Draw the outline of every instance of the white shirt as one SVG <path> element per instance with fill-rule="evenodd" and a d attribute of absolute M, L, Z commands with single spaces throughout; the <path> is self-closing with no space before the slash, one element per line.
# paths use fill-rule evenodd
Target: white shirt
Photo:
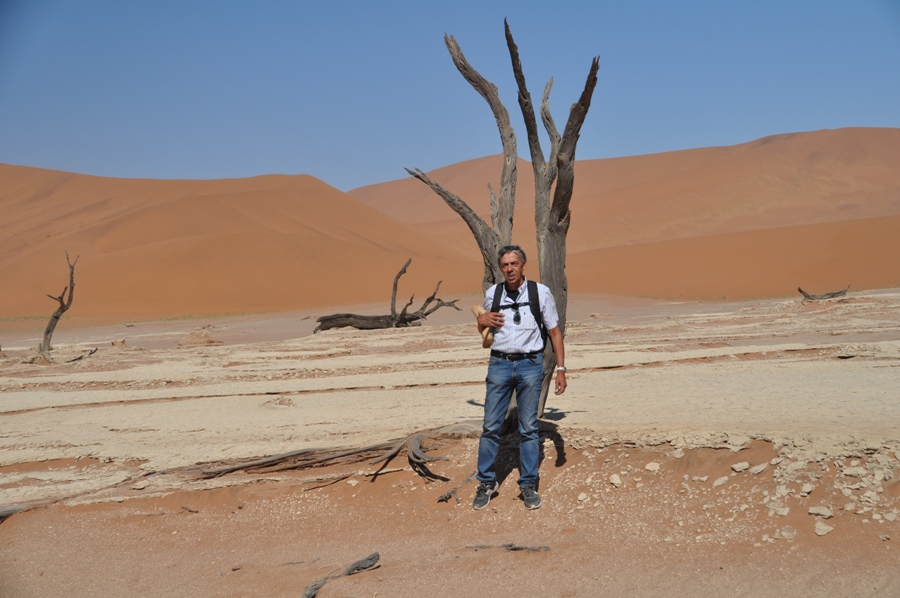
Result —
<path fill-rule="evenodd" d="M 514 315 L 515 311 L 511 308 L 501 308 L 500 312 L 505 316 L 504 325 L 494 330 L 494 342 L 490 349 L 507 353 L 528 353 L 540 351 L 543 345 L 539 328 L 528 304 L 529 300 L 527 282 L 524 278 L 522 284 L 519 288 L 519 295 L 515 301 L 508 297 L 504 283 L 500 306 L 516 303 L 520 305 L 519 312 L 521 319 L 519 324 L 514 323 Z M 547 286 L 537 283 L 540 307 L 546 329 L 550 330 L 558 327 L 558 315 L 554 299 L 551 292 Z M 493 301 L 496 285 L 492 285 L 486 292 L 483 306 L 485 310 L 490 311 Z"/>

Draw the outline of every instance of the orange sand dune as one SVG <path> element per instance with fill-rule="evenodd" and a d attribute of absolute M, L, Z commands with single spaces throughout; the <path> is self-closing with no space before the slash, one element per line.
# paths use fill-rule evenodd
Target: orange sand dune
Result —
<path fill-rule="evenodd" d="M 203 181 L 128 180 L 87 176 L 0 164 L 0 277 L 4 282 L 0 303 L 0 318 L 50 314 L 54 306 L 44 293 L 59 293 L 68 280 L 63 250 L 81 256 L 76 269 L 76 299 L 70 314 L 114 318 L 148 318 L 295 309 L 390 299 L 392 278 L 409 256 L 415 259 L 401 286 L 401 295 L 425 297 L 442 278 L 446 294 L 478 290 L 481 271 L 476 259 L 439 246 L 426 236 L 310 176 L 266 176 L 243 179 Z"/>
<path fill-rule="evenodd" d="M 571 291 L 676 299 L 727 300 L 787 296 L 801 297 L 796 290 L 798 286 L 811 293 L 818 294 L 842 289 L 851 283 L 851 290 L 900 287 L 900 215 L 876 218 L 787 227 L 601 249 L 569 255 L 568 270 Z"/>
<path fill-rule="evenodd" d="M 788 226 L 900 214 L 900 129 L 852 128 L 778 135 L 735 146 L 697 149 L 623 158 L 579 161 L 576 166 L 576 185 L 572 204 L 573 218 L 569 236 L 569 251 L 578 252 L 607 247 Z M 432 191 L 416 180 L 406 179 L 359 188 L 348 193 L 403 222 L 424 224 L 423 229 L 457 246 L 451 239 L 469 234 L 464 224 Z M 487 182 L 498 188 L 501 156 L 492 156 L 433 170 L 432 177 L 468 202 L 482 217 L 488 217 Z M 534 246 L 533 201 L 533 177 L 529 163 L 520 160 L 515 223 L 517 240 L 527 248 Z"/>
<path fill-rule="evenodd" d="M 413 178 L 361 188 L 345 194 L 310 176 L 275 176 L 205 181 L 173 181 L 103 178 L 0 164 L 0 324 L 22 317 L 46 317 L 54 307 L 44 294 L 60 292 L 67 281 L 63 250 L 79 256 L 75 305 L 69 315 L 91 321 L 141 319 L 303 309 L 389 300 L 392 277 L 409 256 L 415 259 L 401 286 L 400 297 L 427 295 L 439 279 L 445 294 L 478 292 L 482 273 L 477 247 L 464 223 L 426 187 Z M 578 162 L 569 245 L 571 291 L 716 299 L 791 295 L 799 283 L 814 292 L 852 284 L 857 288 L 898 285 L 897 218 L 900 213 L 900 130 L 858 128 L 776 136 L 733 147 L 699 149 L 636 157 Z M 431 174 L 487 217 L 487 181 L 497 186 L 499 155 L 444 167 Z M 534 255 L 534 231 L 530 164 L 520 160 L 515 239 Z"/>

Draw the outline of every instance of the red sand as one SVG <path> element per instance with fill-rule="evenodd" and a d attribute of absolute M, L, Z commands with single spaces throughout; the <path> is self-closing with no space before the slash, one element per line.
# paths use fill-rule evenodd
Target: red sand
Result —
<path fill-rule="evenodd" d="M 0 230 L 0 277 L 10 283 L 0 298 L 0 317 L 43 315 L 53 306 L 43 294 L 60 292 L 68 281 L 64 250 L 81 256 L 76 269 L 76 294 L 73 313 L 124 318 L 146 318 L 285 310 L 389 299 L 392 279 L 409 256 L 414 260 L 401 286 L 403 294 L 427 295 L 442 278 L 444 292 L 461 292 L 477 286 L 481 270 L 475 260 L 435 246 L 427 237 L 310 176 L 274 176 L 212 181 L 164 181 L 111 179 L 0 165 L 0 209 L 5 214 Z"/>
<path fill-rule="evenodd" d="M 797 286 L 812 294 L 836 291 L 851 285 L 851 290 L 900 287 L 900 216 L 886 217 L 771 229 L 593 250 L 569 255 L 568 272 L 575 289 L 589 288 L 593 292 L 674 299 L 715 299 L 728 300 L 798 295 Z"/>
<path fill-rule="evenodd" d="M 170 181 L 103 178 L 0 164 L 0 278 L 6 282 L 0 300 L 0 322 L 26 318 L 38 328 L 54 307 L 44 294 L 57 294 L 68 281 L 63 250 L 79 256 L 75 304 L 67 316 L 91 323 L 203 315 L 285 311 L 389 300 L 392 278 L 408 257 L 414 262 L 401 284 L 400 297 L 426 296 L 441 279 L 443 295 L 479 292 L 482 268 L 475 243 L 463 222 L 426 187 L 413 178 L 342 192 L 310 176 L 274 176 L 206 181 Z M 900 206 L 900 130 L 856 128 L 775 136 L 732 147 L 698 149 L 644 156 L 578 162 L 569 245 L 570 291 L 706 299 L 790 296 L 800 284 L 814 291 L 899 285 L 896 244 Z M 497 186 L 499 155 L 440 168 L 431 175 L 487 215 L 487 181 Z M 515 239 L 529 249 L 534 247 L 531 165 L 520 160 Z"/>

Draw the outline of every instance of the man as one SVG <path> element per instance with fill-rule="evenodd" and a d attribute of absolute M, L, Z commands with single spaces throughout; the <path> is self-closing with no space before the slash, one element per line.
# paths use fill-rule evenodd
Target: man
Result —
<path fill-rule="evenodd" d="M 537 492 L 539 451 L 540 447 L 537 423 L 538 408 L 543 377 L 543 350 L 548 336 L 556 357 L 555 394 L 561 395 L 567 387 L 563 337 L 558 326 L 558 315 L 552 294 L 546 285 L 528 282 L 524 275 L 526 255 L 518 245 L 505 246 L 499 251 L 498 262 L 505 281 L 499 290 L 497 284 L 488 289 L 484 301 L 485 313 L 478 317 L 479 333 L 486 328 L 494 328 L 494 338 L 486 382 L 484 425 L 479 445 L 477 478 L 479 483 L 473 504 L 474 509 L 485 509 L 499 486 L 496 478 L 495 463 L 499 448 L 499 433 L 506 416 L 512 393 L 516 391 L 520 439 L 520 475 L 518 483 L 525 505 L 529 510 L 541 507 L 541 499 Z M 540 309 L 531 309 L 537 300 Z M 538 296 L 532 298 L 529 288 Z M 539 312 L 542 322 L 534 317 Z"/>

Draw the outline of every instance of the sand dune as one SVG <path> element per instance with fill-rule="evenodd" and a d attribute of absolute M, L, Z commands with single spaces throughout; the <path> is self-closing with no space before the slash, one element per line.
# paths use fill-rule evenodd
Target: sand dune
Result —
<path fill-rule="evenodd" d="M 900 216 L 885 217 L 779 228 L 600 249 L 569 255 L 568 270 L 572 291 L 677 299 L 742 299 L 799 295 L 795 290 L 799 286 L 814 294 L 839 290 L 852 283 L 852 289 L 900 287 Z"/>
<path fill-rule="evenodd" d="M 45 315 L 52 306 L 44 293 L 58 293 L 68 280 L 63 250 L 79 256 L 76 281 L 78 315 L 144 318 L 293 309 L 389 299 L 392 278 L 409 256 L 415 261 L 403 283 L 403 295 L 414 291 L 424 297 L 441 278 L 447 292 L 463 292 L 479 285 L 479 265 L 466 256 L 438 247 L 425 236 L 310 176 L 274 176 L 212 181 L 162 181 L 101 178 L 20 167 L 0 166 L 2 222 L 0 226 L 0 277 L 7 282 L 0 300 L 0 313 L 3 317 Z"/>
<path fill-rule="evenodd" d="M 572 204 L 573 218 L 569 236 L 570 253 L 601 248 L 780 227 L 900 214 L 900 129 L 852 128 L 778 135 L 735 146 L 707 148 L 602 160 L 580 160 L 576 166 L 576 186 Z M 469 234 L 457 216 L 428 188 L 415 180 L 407 179 L 354 189 L 349 194 L 405 223 L 425 223 L 425 229 L 447 238 Z M 498 189 L 501 156 L 491 156 L 434 170 L 431 177 L 468 202 L 482 217 L 488 217 L 487 182 Z M 534 246 L 533 201 L 533 177 L 529 162 L 518 161 L 516 236 L 526 247 Z"/>
<path fill-rule="evenodd" d="M 310 176 L 271 176 L 205 181 L 174 181 L 104 178 L 0 164 L 0 280 L 0 318 L 45 317 L 54 307 L 44 295 L 61 291 L 67 280 L 63 250 L 79 256 L 74 318 L 121 320 L 304 309 L 389 300 L 392 277 L 408 257 L 415 258 L 400 293 L 424 296 L 442 279 L 444 294 L 478 293 L 482 274 L 476 246 L 464 223 L 426 187 L 412 178 L 342 192 Z M 579 162 L 569 242 L 571 290 L 661 297 L 740 298 L 791 295 L 798 284 L 828 288 L 852 283 L 858 289 L 900 284 L 896 246 L 900 208 L 900 129 L 854 129 L 778 135 L 733 147 L 709 148 L 625 158 Z M 501 156 L 491 156 L 438 169 L 431 174 L 487 217 L 487 183 L 498 184 Z M 529 163 L 520 160 L 515 239 L 534 252 L 533 181 Z"/>
<path fill-rule="evenodd" d="M 576 166 L 576 188 L 572 203 L 573 218 L 568 240 L 571 291 L 708 299 L 789 296 L 799 284 L 828 288 L 853 283 L 855 289 L 900 285 L 897 244 L 900 207 L 900 129 L 853 128 L 778 135 L 731 147 L 708 148 L 613 159 L 579 161 Z M 410 179 L 359 188 L 348 193 L 403 222 L 413 223 L 452 249 L 475 251 L 474 241 L 464 223 L 423 184 Z M 498 186 L 502 156 L 492 156 L 437 169 L 431 176 L 464 199 L 484 218 L 488 215 L 486 183 Z M 530 165 L 520 159 L 516 214 L 516 238 L 527 250 L 534 251 L 533 182 Z"/>

